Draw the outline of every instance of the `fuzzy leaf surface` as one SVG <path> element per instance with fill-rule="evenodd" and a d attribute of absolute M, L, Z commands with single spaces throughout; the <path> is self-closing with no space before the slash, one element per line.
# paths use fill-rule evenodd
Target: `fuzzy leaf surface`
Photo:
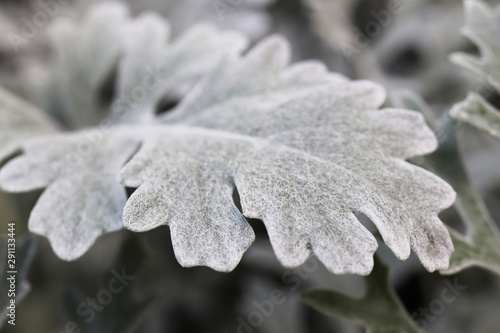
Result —
<path fill-rule="evenodd" d="M 205 265 L 224 271 L 234 268 L 254 237 L 253 232 L 233 203 L 232 194 L 234 188 L 238 189 L 244 217 L 263 219 L 278 259 L 286 266 L 299 266 L 313 253 L 333 272 L 366 274 L 372 269 L 376 240 L 355 217 L 354 212 L 362 212 L 373 220 L 388 245 L 401 260 L 407 258 L 413 248 L 426 268 L 430 270 L 447 267 L 452 248 L 447 230 L 434 214 L 453 203 L 455 193 L 448 185 L 424 170 L 406 163 L 404 159 L 432 151 L 436 146 L 435 138 L 418 113 L 393 109 L 378 110 L 385 97 L 383 89 L 367 81 L 352 82 L 339 75 L 329 73 L 318 63 L 301 63 L 288 67 L 289 50 L 281 38 L 271 38 L 257 45 L 246 57 L 230 59 L 209 74 L 206 79 L 187 96 L 174 111 L 161 119 L 162 123 L 145 138 L 141 149 L 122 170 L 121 179 L 126 186 L 138 188 L 128 201 L 124 211 L 124 226 L 134 231 L 146 231 L 162 225 L 170 225 L 176 258 L 184 266 Z"/>
<path fill-rule="evenodd" d="M 125 4 L 110 2 L 91 7 L 79 23 L 61 19 L 49 28 L 56 53 L 54 70 L 60 98 L 65 114 L 64 121 L 69 128 L 78 128 L 100 123 L 82 131 L 40 136 L 55 132 L 55 127 L 43 113 L 7 92 L 0 90 L 0 114 L 4 120 L 0 123 L 0 160 L 23 148 L 25 154 L 1 171 L 2 188 L 9 191 L 20 192 L 46 188 L 31 214 L 29 224 L 30 231 L 48 237 L 55 252 L 62 259 L 73 260 L 83 255 L 100 235 L 123 228 L 122 213 L 127 197 L 124 187 L 118 182 L 119 170 L 137 149 L 141 136 L 134 137 L 112 125 L 117 123 L 146 122 L 154 117 L 155 107 L 163 97 L 177 92 L 177 88 L 207 72 L 228 54 L 235 54 L 245 47 L 247 39 L 237 33 L 219 32 L 213 27 L 206 25 L 195 26 L 174 42 L 168 43 L 169 27 L 167 22 L 154 13 L 144 13 L 135 19 L 131 18 Z M 116 73 L 116 94 L 108 106 L 102 99 L 103 86 Z"/>
<path fill-rule="evenodd" d="M 469 267 L 480 267 L 500 275 L 500 233 L 481 196 L 472 185 L 462 160 L 457 137 L 457 130 L 459 123 L 448 115 L 444 116 L 442 123 L 438 125 L 430 116 L 430 107 L 424 102 L 420 96 L 410 92 L 398 92 L 393 94 L 392 104 L 401 107 L 417 110 L 422 112 L 440 140 L 438 149 L 433 153 L 420 160 L 420 164 L 427 169 L 431 170 L 452 185 L 457 194 L 457 198 L 454 205 L 467 228 L 466 233 L 462 234 L 449 227 L 455 250 L 451 256 L 449 268 L 439 271 L 443 274 L 455 274 Z"/>
<path fill-rule="evenodd" d="M 158 89 L 170 94 L 174 81 L 208 72 L 171 112 L 154 117 L 151 111 L 151 101 L 130 104 L 129 116 L 117 121 L 111 109 L 109 125 L 73 133 L 65 133 L 33 140 L 24 145 L 25 154 L 9 162 L 0 173 L 0 184 L 5 190 L 22 191 L 47 187 L 31 215 L 30 230 L 48 237 L 56 253 L 68 261 L 82 255 L 99 235 L 120 228 L 123 208 L 123 226 L 139 233 L 164 225 L 169 225 L 176 257 L 183 266 L 205 265 L 220 271 L 232 271 L 254 239 L 254 232 L 244 217 L 263 219 L 277 258 L 287 267 L 299 266 L 313 253 L 334 273 L 369 274 L 378 242 L 354 215 L 362 212 L 374 222 L 385 242 L 400 260 L 407 259 L 412 249 L 429 271 L 446 268 L 453 248 L 447 229 L 436 214 L 453 203 L 455 194 L 451 187 L 434 175 L 404 160 L 432 152 L 437 146 L 436 138 L 419 113 L 401 109 L 379 109 L 385 99 L 385 92 L 379 85 L 365 81 L 351 81 L 340 75 L 329 72 L 317 62 L 303 62 L 291 65 L 288 44 L 279 36 L 264 40 L 243 56 L 237 54 L 243 43 L 238 35 L 220 34 L 195 30 L 163 54 L 173 62 L 162 67 L 176 79 Z M 118 66 L 117 76 L 124 87 L 119 96 L 132 92 L 141 78 L 151 75 L 143 65 L 158 51 L 152 41 L 147 47 L 131 48 L 135 53 Z M 211 55 L 213 66 L 196 67 L 200 35 L 207 33 L 217 46 L 224 40 L 232 40 L 235 46 Z M 167 36 L 166 29 L 156 21 L 138 18 L 132 31 L 143 31 L 141 36 L 157 41 Z M 236 189 L 241 200 L 242 214 L 232 199 Z M 126 202 L 124 186 L 137 189 Z M 86 22 L 99 20 L 90 13 Z M 186 67 L 187 74 L 182 74 L 181 67 Z"/>
<path fill-rule="evenodd" d="M 238 33 L 217 31 L 213 26 L 202 24 L 195 26 L 175 41 L 169 44 L 170 28 L 168 22 L 154 12 L 144 12 L 135 19 L 131 18 L 128 7 L 122 3 L 110 2 L 93 6 L 84 16 L 81 22 L 76 23 L 65 19 L 59 19 L 51 27 L 50 31 L 56 55 L 54 66 L 58 95 L 64 107 L 66 122 L 71 128 L 80 128 L 94 125 L 107 116 L 112 123 L 151 120 L 154 115 L 155 108 L 162 98 L 181 93 L 183 86 L 207 72 L 224 56 L 229 53 L 237 53 L 247 46 L 247 39 Z"/>

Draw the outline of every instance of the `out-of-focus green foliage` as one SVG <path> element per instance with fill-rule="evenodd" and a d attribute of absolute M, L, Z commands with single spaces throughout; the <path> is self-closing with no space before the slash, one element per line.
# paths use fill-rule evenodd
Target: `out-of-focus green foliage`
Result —
<path fill-rule="evenodd" d="M 305 291 L 301 296 L 304 301 L 316 309 L 329 315 L 358 323 L 366 327 L 368 333 L 417 333 L 421 332 L 412 321 L 399 300 L 392 287 L 389 277 L 389 267 L 379 259 L 377 258 L 372 272 L 369 276 L 365 278 L 366 284 L 366 292 L 364 296 L 358 299 L 330 290 L 314 289 Z"/>
<path fill-rule="evenodd" d="M 482 57 L 478 58 L 467 54 L 461 53 L 452 54 L 450 58 L 453 62 L 470 70 L 479 76 L 499 92 L 500 94 L 500 11 L 493 11 L 483 2 L 475 0 L 465 0 L 465 9 L 466 25 L 463 30 L 463 34 L 472 40 L 479 48 Z M 470 124 L 500 140 L 500 112 L 478 94 L 471 92 L 465 101 L 456 104 L 450 112 L 451 116 L 459 120 Z"/>
<path fill-rule="evenodd" d="M 37 241 L 37 236 L 27 234 L 17 239 L 13 236 L 9 236 L 3 241 L 0 253 L 0 288 L 1 292 L 0 297 L 0 328 L 9 320 L 13 326 L 19 320 L 20 316 L 16 311 L 16 307 L 23 298 L 28 294 L 31 289 L 31 285 L 27 280 L 27 274 L 31 264 L 36 247 Z M 15 235 L 16 231 L 15 222 L 9 227 L 11 235 Z M 7 255 L 12 253 L 12 256 Z"/>

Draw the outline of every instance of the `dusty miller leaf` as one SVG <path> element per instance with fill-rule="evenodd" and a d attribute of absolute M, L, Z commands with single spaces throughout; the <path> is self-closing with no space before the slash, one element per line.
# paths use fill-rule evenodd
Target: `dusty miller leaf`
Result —
<path fill-rule="evenodd" d="M 50 27 L 50 35 L 55 52 L 54 69 L 55 84 L 58 90 L 58 94 L 65 112 L 65 123 L 72 128 L 77 128 L 95 125 L 106 113 L 106 107 L 101 98 L 101 89 L 117 64 L 123 49 L 124 30 L 129 21 L 127 7 L 122 4 L 112 2 L 92 7 L 85 14 L 81 23 L 77 24 L 66 18 L 61 18 L 55 21 Z"/>
<path fill-rule="evenodd" d="M 48 236 L 58 255 L 66 259 L 74 259 L 83 253 L 98 235 L 120 227 L 118 215 L 123 202 L 123 189 L 117 185 L 118 170 L 140 144 L 141 148 L 120 172 L 122 185 L 137 188 L 125 206 L 123 217 L 125 227 L 138 232 L 169 224 L 176 257 L 183 266 L 206 265 L 223 272 L 233 269 L 254 239 L 254 233 L 244 217 L 264 219 L 276 255 L 285 266 L 299 266 L 313 253 L 334 273 L 370 273 L 377 244 L 371 233 L 356 219 L 354 212 L 360 212 L 372 219 L 386 243 L 400 259 L 405 260 L 413 249 L 429 271 L 446 268 L 453 248 L 448 232 L 437 216 L 438 212 L 452 204 L 455 194 L 447 184 L 429 172 L 405 162 L 408 158 L 432 152 L 438 143 L 419 113 L 397 109 L 378 110 L 386 96 L 381 86 L 365 81 L 350 81 L 342 76 L 327 72 L 320 63 L 304 62 L 290 66 L 288 45 L 277 36 L 260 43 L 242 58 L 231 50 L 181 102 L 173 111 L 148 123 L 139 110 L 127 123 L 108 128 L 102 133 L 99 129 L 35 140 L 25 145 L 26 154 L 8 163 L 0 173 L 0 182 L 3 188 L 13 191 L 29 190 L 34 187 L 49 186 L 33 211 L 30 228 Z M 240 194 L 243 216 L 236 207 L 232 195 L 235 186 Z M 88 151 L 84 149 L 86 141 L 93 142 Z M 133 124 L 132 119 L 141 120 L 141 124 Z"/>
<path fill-rule="evenodd" d="M 169 33 L 165 26 L 165 22 L 154 15 L 145 13 L 131 24 L 126 42 L 126 53 L 120 64 L 118 82 L 118 96 L 113 105 L 111 117 L 115 122 L 127 122 L 152 121 L 155 115 L 155 109 L 159 101 L 169 93 L 174 95 L 186 84 L 211 70 L 221 59 L 229 54 L 237 54 L 245 49 L 248 41 L 242 35 L 230 32 L 219 32 L 212 26 L 204 24 L 197 25 L 189 30 L 173 43 L 166 45 L 167 37 Z"/>
<path fill-rule="evenodd" d="M 376 257 L 374 269 L 370 275 L 365 278 L 367 286 L 367 290 L 364 296 L 359 299 L 355 299 L 341 293 L 332 290 L 314 289 L 303 292 L 301 296 L 302 300 L 317 310 L 322 312 L 330 316 L 336 317 L 363 325 L 367 328 L 367 333 L 421 333 L 422 331 L 418 329 L 409 316 L 397 296 L 391 285 L 389 275 L 389 268 L 381 260 Z"/>
<path fill-rule="evenodd" d="M 48 117 L 35 107 L 0 87 L 0 119 L 3 119 L 0 123 L 0 162 L 17 151 L 21 148 L 22 144 L 31 138 L 57 131 L 56 126 Z"/>
<path fill-rule="evenodd" d="M 452 54 L 450 58 L 453 62 L 470 70 L 492 85 L 500 93 L 500 7 L 495 11 L 491 10 L 486 4 L 480 1 L 466 0 L 465 5 L 466 26 L 463 30 L 463 34 L 472 40 L 479 47 L 482 57 L 478 58 L 473 56 L 461 53 Z M 471 92 L 465 101 L 456 104 L 449 114 L 454 118 L 472 125 L 500 140 L 500 113 L 483 98 L 476 94 Z"/>
<path fill-rule="evenodd" d="M 8 163 L 0 173 L 0 179 L 3 189 L 12 192 L 23 192 L 46 187 L 31 213 L 29 221 L 29 231 L 48 237 L 55 253 L 62 259 L 73 260 L 84 254 L 101 234 L 122 229 L 121 214 L 127 198 L 126 193 L 116 176 L 124 164 L 136 150 L 137 142 L 130 138 L 115 134 L 106 136 L 99 140 L 98 146 L 92 145 L 81 132 L 71 134 L 58 134 L 33 140 L 24 145 L 24 154 Z"/>
<path fill-rule="evenodd" d="M 431 170 L 452 185 L 457 194 L 455 206 L 467 228 L 467 233 L 463 235 L 450 228 L 450 232 L 455 249 L 451 257 L 449 268 L 440 271 L 444 274 L 453 274 L 471 266 L 478 266 L 500 275 L 500 234 L 482 199 L 471 183 L 461 159 L 456 134 L 458 123 L 446 115 L 441 125 L 437 126 L 430 117 L 427 117 L 428 122 L 435 130 L 440 142 L 438 150 L 423 159 L 423 166 Z M 394 105 L 417 110 L 427 115 L 425 111 L 428 108 L 423 100 L 416 94 L 405 92 L 398 92 L 392 100 Z"/>
<path fill-rule="evenodd" d="M 427 163 L 433 171 L 452 185 L 457 193 L 457 199 L 455 205 L 467 228 L 467 232 L 465 236 L 451 229 L 451 234 L 455 250 L 451 257 L 449 268 L 440 270 L 445 274 L 454 274 L 468 267 L 477 266 L 490 270 L 500 275 L 500 234 L 483 201 L 477 192 L 472 186 L 460 159 L 456 139 L 456 122 L 449 117 L 441 127 L 438 137 L 443 138 L 439 148 L 435 153 L 426 158 Z"/>
<path fill-rule="evenodd" d="M 100 88 L 117 63 L 118 67 L 118 94 L 108 119 L 97 127 L 71 134 L 58 134 L 40 139 L 35 137 L 52 129 L 40 114 L 21 104 L 5 93 L 5 103 L 10 103 L 0 111 L 8 121 L 1 125 L 1 139 L 5 137 L 0 152 L 4 156 L 9 154 L 28 138 L 35 138 L 24 146 L 25 155 L 14 161 L 0 173 L 3 189 L 16 192 L 33 190 L 47 187 L 32 212 L 29 223 L 30 231 L 48 237 L 56 254 L 65 260 L 74 260 L 85 253 L 99 235 L 122 228 L 121 216 L 127 197 L 123 186 L 118 183 L 119 170 L 135 151 L 140 140 L 110 127 L 109 123 L 136 121 L 152 118 L 155 105 L 162 96 L 171 92 L 177 85 L 201 75 L 215 65 L 225 54 L 239 52 L 246 44 L 246 39 L 235 33 L 218 33 L 214 28 L 205 25 L 194 27 L 171 45 L 167 45 L 168 39 L 168 24 L 154 14 L 146 13 L 135 20 L 130 20 L 126 6 L 118 3 L 105 3 L 89 11 L 79 25 L 62 20 L 52 27 L 52 33 L 58 56 L 55 69 L 57 73 L 63 99 L 69 116 L 68 123 L 74 127 L 92 124 L 105 114 L 100 98 Z M 137 89 L 147 89 L 147 98 L 130 99 Z"/>
<path fill-rule="evenodd" d="M 56 52 L 55 67 L 56 82 L 67 116 L 69 125 L 76 128 L 94 125 L 108 114 L 111 121 L 116 122 L 151 120 L 154 115 L 155 107 L 159 100 L 173 90 L 209 71 L 225 54 L 241 52 L 248 42 L 241 34 L 230 32 L 218 32 L 214 27 L 207 25 L 196 25 L 172 44 L 168 44 L 170 29 L 168 23 L 155 12 L 144 12 L 135 19 L 130 18 L 128 8 L 121 2 L 109 2 L 92 7 L 80 23 L 60 19 L 51 28 L 51 35 Z M 111 115 L 102 90 L 115 73 L 118 79 L 112 88 L 117 95 L 113 102 Z"/>
<path fill-rule="evenodd" d="M 480 95 L 471 92 L 465 100 L 454 105 L 450 112 L 451 117 L 474 126 L 486 133 L 500 140 L 500 113 Z"/>
<path fill-rule="evenodd" d="M 222 271 L 233 269 L 255 236 L 235 206 L 231 196 L 234 186 L 239 191 L 244 217 L 263 219 L 278 259 L 286 266 L 297 266 L 304 262 L 313 251 L 332 272 L 366 274 L 371 270 L 376 241 L 354 216 L 353 211 L 363 212 L 374 221 L 386 242 L 400 259 L 407 258 L 412 247 L 428 270 L 446 267 L 452 247 L 447 231 L 434 214 L 453 202 L 454 194 L 450 187 L 428 172 L 405 163 L 403 159 L 432 151 L 437 143 L 419 115 L 408 111 L 391 109 L 377 110 L 385 96 L 380 87 L 367 81 L 351 82 L 341 76 L 327 73 L 320 65 L 313 63 L 300 63 L 287 68 L 289 54 L 285 44 L 280 38 L 272 38 L 257 45 L 244 59 L 233 59 L 218 67 L 165 118 L 157 133 L 152 128 L 141 149 L 123 169 L 121 178 L 126 186 L 139 187 L 130 198 L 124 211 L 124 226 L 134 231 L 144 231 L 166 224 L 170 225 L 175 254 L 183 266 L 206 265 Z"/>

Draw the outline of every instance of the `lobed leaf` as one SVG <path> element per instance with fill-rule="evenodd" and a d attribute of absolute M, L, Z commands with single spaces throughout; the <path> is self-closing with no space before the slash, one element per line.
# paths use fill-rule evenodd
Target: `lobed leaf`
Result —
<path fill-rule="evenodd" d="M 110 2 L 97 6 L 93 6 L 84 14 L 81 23 L 77 24 L 68 18 L 60 18 L 51 25 L 49 31 L 54 51 L 53 71 L 57 94 L 64 109 L 64 122 L 71 128 L 80 128 L 94 125 L 106 115 L 107 107 L 101 92 L 114 70 L 123 52 L 123 41 L 125 37 L 125 29 L 130 21 L 127 7 L 117 2 Z"/>
<path fill-rule="evenodd" d="M 406 259 L 413 248 L 427 269 L 433 270 L 447 266 L 452 247 L 447 231 L 434 214 L 453 202 L 454 194 L 450 187 L 428 172 L 403 162 L 405 158 L 433 151 L 437 142 L 419 114 L 396 109 L 376 110 L 386 97 L 380 87 L 367 81 L 351 82 L 341 76 L 327 73 L 320 64 L 300 63 L 287 68 L 288 50 L 280 38 L 271 38 L 259 44 L 245 58 L 228 61 L 217 68 L 168 115 L 162 119 L 164 126 L 150 131 L 140 150 L 122 170 L 121 180 L 128 187 L 138 187 L 124 209 L 124 226 L 134 231 L 146 231 L 165 224 L 170 225 L 175 253 L 181 264 L 188 266 L 203 264 L 222 271 L 233 269 L 255 236 L 231 200 L 233 188 L 238 189 L 244 217 L 263 219 L 278 259 L 286 266 L 297 266 L 303 263 L 313 251 L 332 272 L 367 274 L 371 269 L 376 240 L 355 217 L 354 212 L 362 212 L 373 220 L 388 245 L 400 259 Z"/>
<path fill-rule="evenodd" d="M 450 112 L 450 116 L 458 120 L 472 125 L 495 138 L 500 139 L 500 113 L 482 97 L 475 93 L 471 92 L 465 100 L 454 105 Z"/>
<path fill-rule="evenodd" d="M 410 108 L 422 112 L 440 140 L 440 144 L 437 151 L 423 159 L 421 165 L 437 174 L 452 185 L 457 194 L 457 198 L 454 205 L 467 228 L 467 233 L 463 235 L 449 227 L 455 250 L 451 256 L 449 268 L 440 270 L 442 274 L 454 274 L 469 267 L 478 266 L 500 275 L 500 233 L 486 207 L 480 195 L 472 185 L 461 158 L 457 136 L 458 123 L 447 114 L 444 118 L 441 125 L 437 125 L 427 112 L 429 108 L 419 96 L 410 92 L 398 92 L 393 95 L 392 102 L 395 106 Z"/>
<path fill-rule="evenodd" d="M 166 43 L 169 33 L 165 21 L 153 14 L 145 13 L 130 24 L 130 28 L 125 41 L 125 53 L 119 67 L 117 89 L 117 97 L 112 106 L 111 121 L 133 123 L 153 120 L 159 102 L 164 98 L 180 99 L 186 91 L 192 81 L 207 73 L 227 55 L 236 55 L 247 47 L 247 39 L 238 33 L 217 31 L 213 26 L 206 24 L 200 24 L 192 28 L 182 35 L 179 39 L 168 45 Z"/>
<path fill-rule="evenodd" d="M 500 92 L 500 10 L 493 11 L 484 2 L 476 0 L 464 0 L 466 25 L 461 32 L 477 45 L 481 53 L 481 58 L 462 53 L 455 53 L 450 56 L 451 61 L 470 70 L 485 80 Z"/>
<path fill-rule="evenodd" d="M 450 266 L 440 272 L 444 274 L 454 274 L 468 267 L 476 266 L 484 268 L 500 275 L 500 233 L 480 196 L 472 186 L 460 158 L 456 138 L 456 122 L 448 117 L 442 126 L 438 135 L 444 139 L 438 150 L 426 159 L 427 164 L 430 168 L 453 186 L 457 193 L 457 198 L 455 206 L 467 228 L 467 232 L 464 236 L 454 230 L 450 230 L 455 249 L 450 259 Z"/>
<path fill-rule="evenodd" d="M 22 192 L 46 188 L 37 202 L 30 215 L 29 226 L 30 231 L 48 238 L 56 254 L 62 259 L 73 260 L 84 254 L 99 236 L 122 228 L 121 216 L 127 197 L 125 190 L 116 177 L 122 166 L 136 150 L 138 142 L 117 133 L 101 137 L 98 141 L 91 142 L 86 138 L 96 132 L 83 133 L 59 134 L 35 139 L 24 145 L 24 154 L 8 163 L 0 172 L 0 182 L 4 190 L 15 192 Z"/>
<path fill-rule="evenodd" d="M 75 133 L 36 138 L 42 134 L 55 131 L 43 114 L 20 102 L 9 94 L 1 92 L 6 104 L 0 111 L 8 121 L 2 123 L 0 135 L 4 143 L 0 149 L 0 159 L 19 149 L 28 138 L 34 138 L 24 148 L 25 155 L 14 161 L 0 173 L 3 189 L 11 191 L 28 191 L 47 187 L 32 212 L 29 223 L 30 231 L 48 237 L 56 254 L 65 260 L 73 260 L 83 255 L 99 236 L 123 227 L 121 215 L 127 198 L 124 187 L 118 183 L 119 170 L 135 151 L 140 140 L 109 126 L 116 122 L 146 121 L 154 116 L 155 106 L 163 96 L 172 92 L 180 85 L 194 79 L 210 69 L 225 55 L 240 51 L 246 44 L 246 39 L 237 33 L 219 33 L 212 26 L 202 25 L 193 28 L 171 45 L 167 44 L 169 31 L 168 24 L 156 14 L 146 12 L 135 20 L 130 19 L 127 7 L 120 3 L 110 2 L 93 7 L 78 25 L 63 19 L 50 28 L 56 51 L 55 71 L 67 117 L 66 121 L 71 128 L 94 124 L 107 113 L 107 118 L 99 126 Z M 102 101 L 102 86 L 118 65 L 118 92 L 110 111 Z M 147 90 L 146 98 L 134 98 L 137 89 Z"/>
<path fill-rule="evenodd" d="M 254 239 L 254 233 L 245 218 L 261 218 L 265 224 L 276 255 L 285 266 L 299 266 L 313 253 L 334 273 L 369 274 L 373 265 L 373 254 L 377 246 L 375 238 L 356 218 L 355 213 L 363 213 L 373 221 L 386 243 L 400 260 L 406 259 L 412 249 L 429 271 L 446 268 L 453 248 L 448 231 L 436 214 L 453 203 L 455 194 L 449 185 L 425 170 L 404 161 L 409 158 L 432 152 L 437 146 L 436 138 L 418 113 L 400 109 L 380 109 L 386 94 L 380 86 L 366 81 L 351 81 L 338 74 L 330 73 L 318 62 L 305 62 L 289 65 L 290 52 L 287 44 L 281 37 L 272 37 L 258 44 L 244 56 L 235 54 L 244 44 L 238 35 L 218 34 L 195 29 L 163 54 L 168 61 L 161 65 L 168 75 L 153 99 L 129 105 L 130 112 L 110 126 L 33 140 L 24 145 L 25 154 L 9 162 L 0 172 L 0 186 L 11 191 L 22 191 L 48 186 L 33 211 L 30 220 L 30 230 L 48 236 L 58 256 L 70 260 L 82 255 L 100 234 L 119 229 L 122 206 L 125 228 L 139 232 L 165 225 L 170 226 L 174 252 L 183 266 L 205 265 L 221 271 L 233 270 Z M 147 36 L 148 47 L 131 47 L 118 68 L 122 93 L 133 90 L 134 85 L 150 75 L 145 65 L 162 48 L 156 43 L 168 34 L 160 21 L 138 18 L 132 30 Z M 171 112 L 152 118 L 151 105 L 160 92 L 170 93 L 178 79 L 195 76 L 205 71 L 209 72 Z M 210 54 L 212 68 L 197 58 L 204 36 L 212 47 L 230 38 L 236 45 Z M 243 213 L 239 211 L 233 200 L 233 191 L 239 192 Z M 123 186 L 137 188 L 127 202 Z M 103 17 L 89 13 L 90 21 Z M 142 43 L 135 36 L 132 43 Z"/>
<path fill-rule="evenodd" d="M 85 15 L 80 23 L 75 23 L 68 20 L 60 19 L 51 27 L 51 34 L 56 54 L 54 69 L 59 96 L 66 111 L 66 121 L 73 129 L 95 125 L 105 117 L 112 122 L 135 122 L 153 119 L 157 103 L 168 94 L 177 93 L 177 89 L 206 73 L 227 54 L 240 52 L 247 44 L 247 39 L 238 33 L 230 32 L 218 32 L 213 26 L 202 24 L 195 26 L 172 44 L 168 44 L 170 28 L 167 22 L 155 12 L 144 12 L 135 19 L 131 19 L 127 5 L 117 2 L 108 2 L 92 7 Z M 111 97 L 111 107 L 106 99 Z M 102 96 L 107 93 L 113 96 Z"/>

